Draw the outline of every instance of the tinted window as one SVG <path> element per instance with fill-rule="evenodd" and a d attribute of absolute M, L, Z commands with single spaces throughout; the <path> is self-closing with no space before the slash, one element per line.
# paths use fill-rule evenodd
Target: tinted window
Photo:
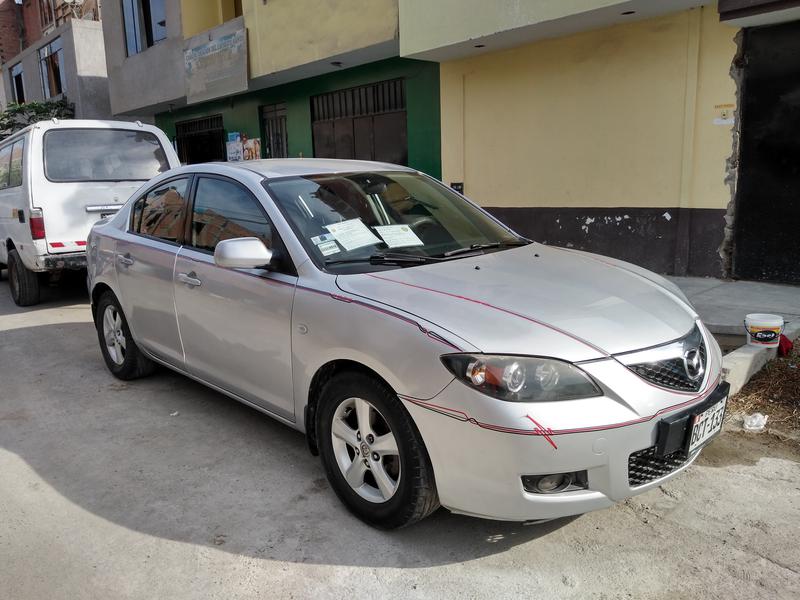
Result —
<path fill-rule="evenodd" d="M 0 149 L 0 189 L 8 188 L 9 182 L 10 159 L 12 151 L 12 145 L 10 144 Z"/>
<path fill-rule="evenodd" d="M 195 195 L 194 209 L 192 217 L 192 245 L 199 249 L 213 252 L 218 242 L 228 239 L 247 237 L 256 237 L 262 240 L 268 248 L 272 248 L 272 230 L 263 210 L 252 195 L 237 184 L 217 179 L 200 178 Z"/>
<path fill-rule="evenodd" d="M 164 151 L 155 135 L 150 132 L 122 130 L 84 129 L 64 129 L 46 132 L 44 141 L 45 175 L 52 181 L 110 181 L 147 180 L 169 169 L 169 164 Z"/>
<path fill-rule="evenodd" d="M 186 193 L 189 179 L 180 179 L 171 181 L 151 191 L 135 202 L 132 213 L 131 229 L 135 232 L 173 242 L 178 240 L 182 229 L 184 210 L 186 206 Z"/>
<path fill-rule="evenodd" d="M 21 186 L 23 181 L 23 161 L 24 139 L 20 139 L 13 144 L 11 155 L 10 169 L 9 186 L 12 187 Z"/>

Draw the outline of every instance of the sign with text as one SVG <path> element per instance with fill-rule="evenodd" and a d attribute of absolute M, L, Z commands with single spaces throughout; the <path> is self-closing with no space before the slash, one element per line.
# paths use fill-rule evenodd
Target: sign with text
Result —
<path fill-rule="evenodd" d="M 243 19 L 240 17 L 193 37 L 186 41 L 184 49 L 186 94 L 188 104 L 197 103 L 242 92 L 247 90 L 247 38 Z"/>

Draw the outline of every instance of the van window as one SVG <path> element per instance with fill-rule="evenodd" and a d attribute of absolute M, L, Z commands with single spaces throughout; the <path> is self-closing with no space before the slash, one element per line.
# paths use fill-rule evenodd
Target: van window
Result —
<path fill-rule="evenodd" d="M 170 181 L 151 191 L 135 202 L 132 211 L 131 230 L 138 233 L 172 242 L 177 241 L 182 229 L 184 212 L 187 204 L 186 195 L 189 178 L 184 178 Z"/>
<path fill-rule="evenodd" d="M 45 175 L 50 181 L 59 182 L 82 181 L 122 181 L 147 180 L 171 168 L 166 155 L 156 136 L 150 132 L 126 130 L 96 129 L 60 129 L 46 132 L 44 139 L 44 159 Z"/>
<path fill-rule="evenodd" d="M 14 187 L 21 186 L 23 182 L 23 160 L 24 138 L 15 142 L 12 147 L 10 164 L 9 187 Z"/>
<path fill-rule="evenodd" d="M 0 149 L 0 189 L 4 189 L 8 187 L 9 181 L 10 159 L 13 145 L 9 144 Z"/>

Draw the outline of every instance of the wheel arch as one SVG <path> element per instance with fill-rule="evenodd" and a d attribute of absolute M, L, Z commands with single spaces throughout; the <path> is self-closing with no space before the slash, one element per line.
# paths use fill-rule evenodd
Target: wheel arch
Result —
<path fill-rule="evenodd" d="M 304 409 L 304 418 L 306 438 L 310 452 L 316 457 L 319 453 L 316 432 L 316 420 L 317 408 L 321 392 L 326 383 L 338 375 L 345 372 L 355 372 L 362 373 L 379 381 L 390 389 L 394 389 L 388 381 L 376 371 L 363 363 L 350 359 L 335 359 L 327 362 L 318 368 L 311 380 L 309 388 L 307 402 Z"/>
<path fill-rule="evenodd" d="M 91 309 L 93 320 L 96 323 L 97 314 L 96 316 L 97 305 L 101 296 L 108 291 L 114 293 L 113 289 L 107 284 L 103 282 L 98 282 L 91 291 Z"/>
<path fill-rule="evenodd" d="M 0 262 L 7 264 L 9 255 L 11 251 L 16 249 L 16 245 L 11 237 L 9 237 L 2 241 L 2 246 L 0 249 L 0 257 L 5 256 L 5 260 Z"/>

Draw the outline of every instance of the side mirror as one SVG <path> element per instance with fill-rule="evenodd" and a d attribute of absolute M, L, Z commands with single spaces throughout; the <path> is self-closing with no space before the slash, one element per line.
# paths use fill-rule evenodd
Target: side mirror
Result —
<path fill-rule="evenodd" d="M 216 246 L 214 254 L 214 261 L 217 266 L 232 269 L 240 268 L 244 269 L 261 268 L 268 268 L 273 258 L 273 253 L 260 239 L 253 237 L 245 237 L 220 241 Z"/>

